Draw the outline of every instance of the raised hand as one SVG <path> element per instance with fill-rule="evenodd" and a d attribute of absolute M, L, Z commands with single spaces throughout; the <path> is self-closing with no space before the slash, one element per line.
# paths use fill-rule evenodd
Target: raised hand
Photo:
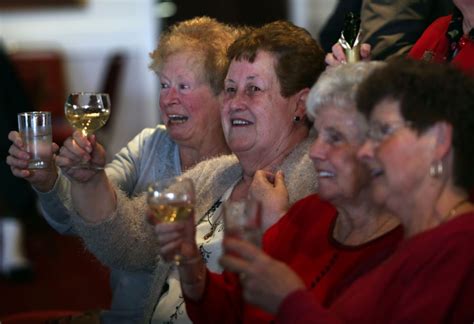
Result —
<path fill-rule="evenodd" d="M 338 65 L 347 63 L 347 59 L 342 47 L 339 43 L 335 43 L 332 47 L 332 52 L 327 54 L 325 58 L 325 63 L 330 67 L 338 66 Z M 362 43 L 360 47 L 360 56 L 361 60 L 366 61 L 370 61 L 371 57 L 371 45 L 366 43 Z"/>
<path fill-rule="evenodd" d="M 284 176 L 282 171 L 278 171 L 274 174 L 259 169 L 255 174 L 249 190 L 250 196 L 261 202 L 262 230 L 264 231 L 277 222 L 287 211 L 289 198 L 286 186 L 284 180 Z"/>
<path fill-rule="evenodd" d="M 283 300 L 290 294 L 295 291 L 301 289 L 305 289 L 305 285 L 295 272 L 286 265 L 286 264 L 273 259 L 250 242 L 228 238 L 224 239 L 224 246 L 225 254 L 221 257 L 220 262 L 225 269 L 239 274 L 241 284 L 243 291 L 243 296 L 246 301 L 260 307 L 268 312 L 275 314 Z"/>
<path fill-rule="evenodd" d="M 31 170 L 27 169 L 28 165 L 28 161 L 30 158 L 30 153 L 26 152 L 21 136 L 17 131 L 11 131 L 8 135 L 8 139 L 13 142 L 9 149 L 9 154 L 6 159 L 6 163 L 10 166 L 12 174 L 17 177 L 25 179 L 34 187 L 39 191 L 44 192 L 50 191 L 53 187 L 58 175 L 58 174 L 54 160 L 54 158 L 49 168 L 45 169 L 39 169 Z M 57 152 L 59 148 L 56 143 L 52 143 L 52 150 L 54 155 Z"/>
<path fill-rule="evenodd" d="M 184 264 L 188 260 L 193 259 L 200 256 L 195 239 L 195 225 L 193 216 L 187 219 L 176 222 L 163 222 L 155 224 L 155 232 L 157 235 L 159 246 L 159 254 L 164 260 L 169 262 L 175 260 L 175 256 L 178 255 L 182 258 Z M 152 216 L 149 217 L 151 220 Z"/>
<path fill-rule="evenodd" d="M 66 140 L 60 150 L 59 155 L 56 156 L 56 163 L 71 180 L 79 182 L 88 182 L 100 170 L 96 170 L 89 168 L 83 168 L 82 166 L 84 162 L 89 162 L 94 166 L 103 168 L 105 166 L 106 158 L 105 148 L 96 141 L 95 135 L 84 136 L 80 131 L 75 131 L 72 136 Z"/>

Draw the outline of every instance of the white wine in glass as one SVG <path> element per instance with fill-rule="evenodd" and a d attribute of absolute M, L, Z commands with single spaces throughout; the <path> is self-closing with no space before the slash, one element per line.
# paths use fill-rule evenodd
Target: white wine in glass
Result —
<path fill-rule="evenodd" d="M 97 130 L 104 126 L 109 118 L 110 114 L 110 102 L 109 95 L 105 93 L 79 92 L 77 93 L 71 93 L 68 97 L 65 104 L 65 115 L 70 124 L 76 129 L 80 130 L 85 136 L 92 134 Z"/>
<path fill-rule="evenodd" d="M 105 125 L 110 115 L 110 100 L 109 95 L 105 93 L 83 92 L 78 92 L 74 93 L 71 93 L 68 97 L 65 104 L 65 114 L 66 118 L 73 128 L 81 131 L 84 136 L 90 135 Z M 104 169 L 101 167 L 93 166 L 89 163 L 84 163 L 77 167 L 79 168 L 98 169 Z"/>
<path fill-rule="evenodd" d="M 154 224 L 165 222 L 169 223 L 183 221 L 193 216 L 195 200 L 195 192 L 192 180 L 188 178 L 177 176 L 179 177 L 170 178 L 155 182 L 149 185 L 147 195 L 147 202 L 150 210 L 149 221 Z M 179 265 L 181 257 L 178 253 L 174 258 L 175 262 Z"/>

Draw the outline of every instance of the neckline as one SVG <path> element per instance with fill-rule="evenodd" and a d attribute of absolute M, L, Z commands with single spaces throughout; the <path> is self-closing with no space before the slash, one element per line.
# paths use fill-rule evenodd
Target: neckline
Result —
<path fill-rule="evenodd" d="M 357 250 L 365 247 L 381 240 L 390 235 L 392 235 L 396 232 L 402 230 L 402 225 L 400 224 L 389 230 L 381 235 L 363 243 L 356 245 L 348 245 L 341 242 L 337 240 L 334 236 L 334 232 L 336 224 L 337 218 L 340 216 L 337 212 L 331 222 L 330 229 L 328 233 L 328 239 L 329 243 L 339 249 L 346 250 Z"/>

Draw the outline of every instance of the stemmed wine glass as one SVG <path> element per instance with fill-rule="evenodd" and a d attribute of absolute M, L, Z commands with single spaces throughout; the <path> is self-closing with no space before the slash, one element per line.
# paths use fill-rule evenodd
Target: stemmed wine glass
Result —
<path fill-rule="evenodd" d="M 193 213 L 195 201 L 195 192 L 193 183 L 191 179 L 179 176 L 158 181 L 149 185 L 147 195 L 147 202 L 150 210 L 149 221 L 154 224 L 165 222 L 169 223 L 183 221 L 193 216 Z M 180 254 L 174 255 L 174 260 L 177 266 L 182 258 Z"/>
<path fill-rule="evenodd" d="M 65 114 L 66 118 L 73 128 L 81 131 L 84 136 L 90 135 L 105 125 L 110 115 L 110 100 L 109 95 L 105 93 L 85 92 L 76 92 L 70 94 L 67 98 L 65 105 Z M 91 163 L 85 162 L 80 164 L 77 168 L 94 169 L 103 169 L 102 167 L 94 166 Z"/>

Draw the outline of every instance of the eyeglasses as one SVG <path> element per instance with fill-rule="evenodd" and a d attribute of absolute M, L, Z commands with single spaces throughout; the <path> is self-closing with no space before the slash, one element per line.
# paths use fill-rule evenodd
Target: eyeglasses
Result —
<path fill-rule="evenodd" d="M 405 127 L 410 127 L 412 126 L 411 122 L 407 121 L 396 122 L 391 124 L 383 123 L 371 123 L 367 134 L 368 138 L 377 143 L 380 143 L 387 139 L 394 134 L 399 130 Z"/>

